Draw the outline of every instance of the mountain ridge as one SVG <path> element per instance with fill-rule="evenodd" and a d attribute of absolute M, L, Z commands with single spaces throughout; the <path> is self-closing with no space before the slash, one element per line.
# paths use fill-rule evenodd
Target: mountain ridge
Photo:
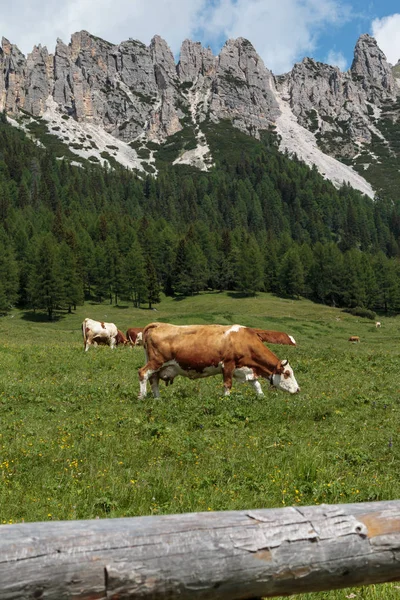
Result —
<path fill-rule="evenodd" d="M 189 164 L 205 170 L 214 164 L 203 128 L 204 123 L 228 120 L 240 130 L 257 138 L 263 130 L 275 130 L 279 137 L 280 151 L 294 153 L 308 164 L 313 165 L 338 187 L 345 182 L 373 198 L 376 190 L 367 179 L 370 163 L 379 163 L 372 150 L 373 140 L 379 139 L 385 151 L 392 152 L 391 146 L 380 127 L 382 113 L 387 118 L 388 106 L 392 111 L 393 123 L 397 123 L 398 114 L 399 80 L 373 38 L 364 33 L 357 42 L 352 67 L 344 74 L 337 68 L 305 58 L 287 74 L 276 76 L 266 67 L 250 42 L 242 37 L 227 41 L 217 56 L 198 42 L 184 40 L 177 64 L 167 43 L 159 36 L 154 36 L 149 46 L 132 39 L 115 45 L 82 31 L 72 34 L 69 46 L 58 39 L 54 54 L 49 54 L 46 47 L 36 46 L 26 57 L 4 37 L 0 51 L 0 109 L 31 134 L 38 121 L 67 144 L 72 152 L 90 160 L 110 163 L 114 160 L 138 171 L 156 173 L 154 153 L 174 135 L 186 132 L 184 143 L 173 164 Z M 360 165 L 356 165 L 361 155 L 365 161 Z"/>

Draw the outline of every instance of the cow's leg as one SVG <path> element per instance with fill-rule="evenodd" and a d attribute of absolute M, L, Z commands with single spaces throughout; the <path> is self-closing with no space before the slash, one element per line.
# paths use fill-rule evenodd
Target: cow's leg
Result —
<path fill-rule="evenodd" d="M 152 391 L 154 398 L 159 398 L 160 396 L 158 382 L 159 384 L 159 373 L 157 372 L 158 373 L 153 373 L 149 378 L 150 383 L 152 390 Z"/>
<path fill-rule="evenodd" d="M 92 337 L 89 332 L 86 337 L 85 351 L 88 351 L 89 348 L 92 343 Z"/>
<path fill-rule="evenodd" d="M 249 381 L 253 387 L 253 388 L 257 394 L 257 395 L 261 396 L 265 395 L 264 394 L 259 381 L 256 379 L 252 379 L 254 380 L 249 380 Z"/>
<path fill-rule="evenodd" d="M 147 365 L 145 365 L 145 366 L 138 370 L 140 389 L 139 393 L 138 398 L 141 399 L 145 398 L 147 395 L 147 381 L 150 375 Z"/>
<path fill-rule="evenodd" d="M 110 348 L 113 349 L 116 347 L 116 340 L 115 338 L 111 338 L 110 341 Z"/>
<path fill-rule="evenodd" d="M 225 391 L 224 392 L 224 396 L 229 396 L 231 391 L 232 385 L 232 380 L 234 368 L 234 364 L 232 363 L 225 363 L 222 370 L 224 386 Z"/>
<path fill-rule="evenodd" d="M 161 364 L 154 364 L 150 360 L 146 365 L 138 370 L 139 380 L 140 386 L 140 390 L 138 398 L 141 399 L 145 398 L 147 395 L 147 382 L 150 377 L 161 367 Z M 155 397 L 159 397 L 158 384 L 158 378 L 156 384 L 158 395 Z M 153 392 L 155 391 L 153 386 L 153 382 L 151 381 Z"/>

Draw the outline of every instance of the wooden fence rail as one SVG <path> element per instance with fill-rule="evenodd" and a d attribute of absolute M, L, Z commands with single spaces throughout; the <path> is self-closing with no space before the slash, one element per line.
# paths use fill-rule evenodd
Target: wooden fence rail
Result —
<path fill-rule="evenodd" d="M 381 502 L 204 513 L 83 521 L 28 523 L 0 526 L 0 600 L 28 599 L 81 600 L 119 599 L 186 600 L 201 599 L 224 600 L 247 599 L 339 588 L 356 585 L 400 580 L 400 501 Z"/>

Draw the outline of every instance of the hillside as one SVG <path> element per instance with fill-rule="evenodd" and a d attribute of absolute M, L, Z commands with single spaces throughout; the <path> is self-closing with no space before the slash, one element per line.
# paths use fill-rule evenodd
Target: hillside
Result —
<path fill-rule="evenodd" d="M 49 145 L 47 150 L 34 143 L 20 129 L 10 126 L 4 114 L 0 126 L 0 310 L 6 312 L 13 305 L 45 311 L 51 320 L 59 310 L 72 310 L 86 300 L 109 298 L 110 303 L 130 302 L 136 306 L 158 304 L 160 292 L 177 297 L 191 296 L 203 290 L 227 290 L 242 296 L 253 296 L 260 290 L 294 298 L 302 296 L 319 302 L 366 311 L 396 311 L 400 309 L 399 261 L 400 203 L 378 198 L 374 201 L 347 186 L 338 190 L 314 169 L 280 152 L 274 133 L 262 133 L 258 140 L 241 132 L 228 121 L 202 125 L 216 164 L 207 172 L 186 165 L 170 166 L 182 140 L 180 132 L 171 137 L 157 157 L 158 177 L 137 175 L 115 162 L 111 169 L 83 160 L 79 167 L 70 159 L 59 160 L 59 153 L 67 147 Z"/>

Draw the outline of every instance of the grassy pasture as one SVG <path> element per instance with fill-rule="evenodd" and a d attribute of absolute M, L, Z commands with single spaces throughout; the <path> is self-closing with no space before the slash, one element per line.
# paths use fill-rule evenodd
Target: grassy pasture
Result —
<path fill-rule="evenodd" d="M 400 497 L 399 463 L 400 453 L 400 317 L 380 318 L 383 327 L 376 329 L 373 322 L 303 300 L 293 301 L 262 294 L 254 298 L 239 298 L 223 293 L 210 293 L 179 301 L 166 298 L 152 311 L 87 303 L 74 314 L 49 323 L 37 315 L 15 311 L 0 320 L 0 523 L 130 516 L 171 513 L 392 499 Z M 138 401 L 137 369 L 145 363 L 143 349 L 97 347 L 84 354 L 80 326 L 84 317 L 115 322 L 121 330 L 159 320 L 178 324 L 199 323 L 241 324 L 286 331 L 295 337 L 299 347 L 270 346 L 280 358 L 289 358 L 302 391 L 294 396 L 269 388 L 268 382 L 263 383 L 265 398 L 258 398 L 250 387 L 235 383 L 230 398 L 223 398 L 222 376 L 193 382 L 179 377 L 171 387 L 161 386 L 161 399 Z M 395 584 L 353 590 L 359 598 L 393 598 L 399 594 Z M 344 591 L 317 595 L 323 598 L 345 598 Z M 360 335 L 360 344 L 348 343 L 349 335 Z"/>

